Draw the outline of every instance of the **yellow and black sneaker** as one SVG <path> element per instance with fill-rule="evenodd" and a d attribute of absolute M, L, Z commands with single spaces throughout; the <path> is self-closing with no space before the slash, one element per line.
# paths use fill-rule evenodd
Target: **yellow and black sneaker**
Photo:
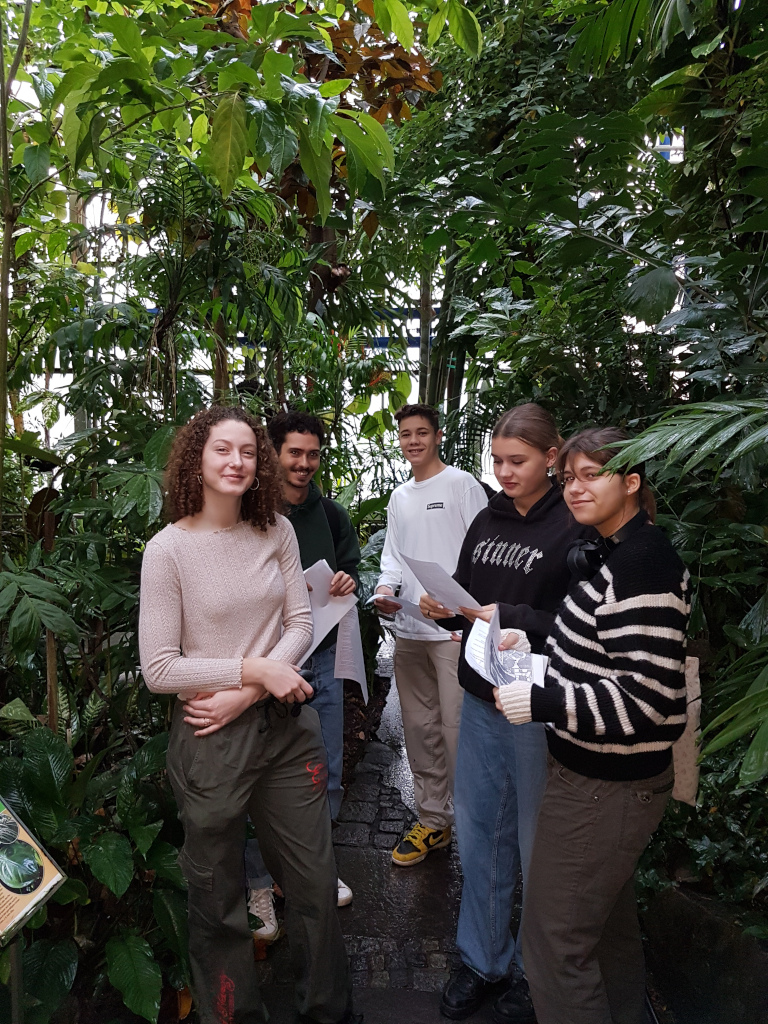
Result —
<path fill-rule="evenodd" d="M 444 847 L 450 844 L 451 838 L 451 827 L 449 826 L 444 829 L 431 829 L 417 821 L 406 834 L 402 837 L 392 853 L 392 862 L 400 866 L 411 866 L 422 862 L 432 850 Z"/>

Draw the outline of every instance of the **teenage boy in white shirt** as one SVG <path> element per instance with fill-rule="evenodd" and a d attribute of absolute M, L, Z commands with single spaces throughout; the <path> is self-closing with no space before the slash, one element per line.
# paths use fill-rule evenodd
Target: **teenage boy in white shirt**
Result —
<path fill-rule="evenodd" d="M 408 867 L 424 860 L 431 850 L 449 845 L 453 820 L 453 786 L 463 691 L 458 684 L 457 671 L 460 647 L 434 622 L 401 614 L 397 617 L 394 671 L 402 712 L 406 748 L 413 777 L 418 820 L 399 841 L 392 853 L 393 863 Z M 437 411 L 428 405 L 405 405 L 396 413 L 401 451 L 412 467 L 413 477 L 393 491 L 387 510 L 388 524 L 376 594 L 384 595 L 375 604 L 383 614 L 394 614 L 399 607 L 394 593 L 417 604 L 424 590 L 401 556 L 439 563 L 448 573 L 454 573 L 464 537 L 475 516 L 488 504 L 484 488 L 468 473 L 445 464 L 438 453 L 442 438 Z"/>

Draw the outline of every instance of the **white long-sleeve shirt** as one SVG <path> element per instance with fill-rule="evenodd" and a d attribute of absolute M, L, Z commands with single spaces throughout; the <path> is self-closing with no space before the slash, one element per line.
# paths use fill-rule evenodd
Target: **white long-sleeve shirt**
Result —
<path fill-rule="evenodd" d="M 417 604 L 423 592 L 423 588 L 403 560 L 402 555 L 421 560 L 438 562 L 450 575 L 454 572 L 465 535 L 474 518 L 487 504 L 487 496 L 481 485 L 468 473 L 453 467 L 447 466 L 436 475 L 419 483 L 412 479 L 397 487 L 391 495 L 387 511 L 387 533 L 381 559 L 381 573 L 377 586 L 387 586 L 395 590 L 399 587 L 399 595 Z M 449 635 L 435 623 L 425 619 L 417 620 L 400 612 L 396 619 L 396 634 L 403 638 L 425 640 L 445 640 Z"/>

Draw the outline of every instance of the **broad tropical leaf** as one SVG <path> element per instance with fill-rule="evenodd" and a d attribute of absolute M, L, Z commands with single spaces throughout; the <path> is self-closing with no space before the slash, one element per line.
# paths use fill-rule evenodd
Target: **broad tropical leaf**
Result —
<path fill-rule="evenodd" d="M 116 832 L 108 831 L 100 834 L 82 849 L 84 859 L 97 878 L 106 885 L 116 896 L 121 897 L 129 887 L 133 876 L 134 866 L 130 843 L 126 837 Z"/>
<path fill-rule="evenodd" d="M 207 151 L 211 167 L 218 180 L 224 197 L 229 197 L 235 182 L 243 170 L 247 146 L 247 136 L 246 115 L 244 102 L 238 93 L 225 95 L 220 101 L 213 117 L 211 138 Z"/>
<path fill-rule="evenodd" d="M 136 935 L 125 934 L 111 939 L 106 944 L 107 969 L 110 982 L 121 992 L 126 1006 L 133 1012 L 151 1022 L 156 1022 L 159 1014 L 162 976 L 160 967 L 154 959 L 151 948 L 144 939 Z"/>

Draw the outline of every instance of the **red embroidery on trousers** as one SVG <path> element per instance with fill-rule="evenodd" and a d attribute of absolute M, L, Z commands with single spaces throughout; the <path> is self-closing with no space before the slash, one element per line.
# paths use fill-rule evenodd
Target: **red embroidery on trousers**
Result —
<path fill-rule="evenodd" d="M 325 791 L 327 787 L 328 772 L 327 767 L 323 762 L 319 762 L 313 765 L 311 761 L 306 763 L 306 769 L 310 774 L 313 788 Z"/>
<path fill-rule="evenodd" d="M 216 1012 L 218 1021 L 222 1024 L 234 1024 L 234 999 L 235 985 L 232 979 L 222 972 L 219 981 L 219 989 L 216 1001 Z"/>

